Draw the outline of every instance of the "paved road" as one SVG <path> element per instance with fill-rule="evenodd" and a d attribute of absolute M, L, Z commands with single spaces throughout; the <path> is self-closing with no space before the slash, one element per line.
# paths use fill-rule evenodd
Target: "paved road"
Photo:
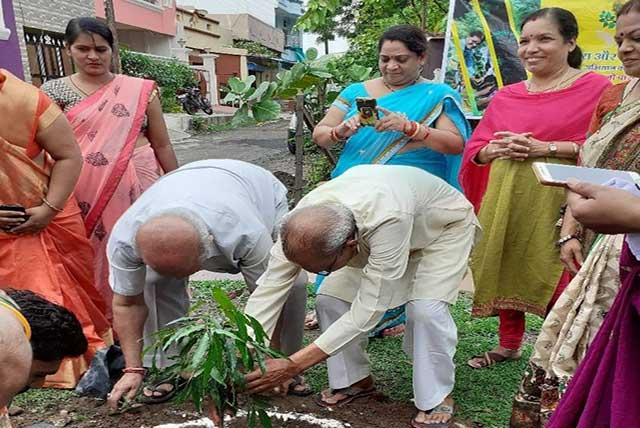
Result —
<path fill-rule="evenodd" d="M 294 156 L 289 153 L 286 144 L 287 129 L 288 121 L 281 120 L 258 126 L 246 127 L 228 131 L 216 132 L 205 134 L 197 134 L 187 138 L 173 142 L 178 160 L 181 165 L 193 161 L 214 158 L 226 158 L 242 160 L 259 165 L 273 172 L 282 171 L 293 174 L 295 170 L 294 161 Z"/>

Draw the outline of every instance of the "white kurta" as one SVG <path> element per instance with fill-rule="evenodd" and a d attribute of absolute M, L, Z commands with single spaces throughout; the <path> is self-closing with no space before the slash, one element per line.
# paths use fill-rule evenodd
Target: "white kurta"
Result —
<path fill-rule="evenodd" d="M 338 278 L 349 271 L 348 267 L 330 275 L 323 285 L 322 293 L 353 303 L 350 310 L 322 334 L 314 343 L 326 353 L 333 355 L 349 344 L 361 334 L 374 328 L 386 310 L 415 299 L 432 299 L 453 303 L 457 296 L 459 284 L 436 280 L 447 272 L 437 272 L 437 261 L 430 261 L 431 270 L 424 270 L 420 261 L 429 248 L 448 228 L 471 223 L 479 227 L 471 205 L 462 194 L 442 180 L 420 169 L 404 166 L 362 165 L 353 168 L 311 192 L 299 203 L 298 207 L 335 202 L 347 206 L 355 216 L 358 232 L 359 254 L 349 262 L 350 267 L 360 269 L 361 281 L 345 283 Z M 258 281 L 258 287 L 247 303 L 246 312 L 258 320 L 269 335 L 273 334 L 277 320 L 290 288 L 301 268 L 285 258 L 280 239 L 272 249 L 268 269 Z M 467 257 L 461 253 L 459 263 L 466 266 Z M 424 280 L 415 280 L 422 275 Z"/>

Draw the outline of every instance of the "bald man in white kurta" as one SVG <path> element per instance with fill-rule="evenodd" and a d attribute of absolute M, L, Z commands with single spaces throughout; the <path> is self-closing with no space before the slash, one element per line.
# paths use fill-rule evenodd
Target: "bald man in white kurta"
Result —
<path fill-rule="evenodd" d="M 374 328 L 387 310 L 407 303 L 407 327 L 405 337 L 405 349 L 414 359 L 414 390 L 416 406 L 425 412 L 439 405 L 453 389 L 455 369 L 453 359 L 457 342 L 457 330 L 449 312 L 449 305 L 455 303 L 459 287 L 467 268 L 468 258 L 479 225 L 472 206 L 463 195 L 442 180 L 420 169 L 402 166 L 362 165 L 353 168 L 308 194 L 296 208 L 332 203 L 343 204 L 354 214 L 357 230 L 358 254 L 349 261 L 348 266 L 330 274 L 324 282 L 317 303 L 317 310 L 322 334 L 313 344 L 328 356 L 329 382 L 332 389 L 346 388 L 370 375 L 365 349 L 368 332 Z M 271 336 L 290 289 L 301 267 L 286 258 L 279 240 L 272 249 L 268 269 L 258 281 L 258 286 L 247 303 L 246 312 L 257 319 Z"/>

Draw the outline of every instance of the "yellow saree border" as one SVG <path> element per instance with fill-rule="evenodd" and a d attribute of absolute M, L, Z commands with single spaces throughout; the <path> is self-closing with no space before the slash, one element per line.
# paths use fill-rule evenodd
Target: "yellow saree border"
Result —
<path fill-rule="evenodd" d="M 0 298 L 0 307 L 3 307 L 9 310 L 10 313 L 19 321 L 23 328 L 26 336 L 29 341 L 32 335 L 31 327 L 29 323 L 22 313 L 12 305 L 7 302 L 2 298 Z"/>

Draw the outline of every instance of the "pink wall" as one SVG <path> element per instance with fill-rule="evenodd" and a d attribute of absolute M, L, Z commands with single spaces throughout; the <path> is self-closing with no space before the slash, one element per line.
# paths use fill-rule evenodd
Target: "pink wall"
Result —
<path fill-rule="evenodd" d="M 163 8 L 162 12 L 150 6 L 144 6 L 145 0 L 113 0 L 116 19 L 117 23 L 125 24 L 144 29 L 168 35 L 175 36 L 176 30 L 176 12 L 175 1 L 170 1 L 171 7 Z M 101 18 L 105 17 L 103 0 L 95 0 L 96 16 Z M 158 1 L 158 3 L 169 3 L 165 1 Z"/>

